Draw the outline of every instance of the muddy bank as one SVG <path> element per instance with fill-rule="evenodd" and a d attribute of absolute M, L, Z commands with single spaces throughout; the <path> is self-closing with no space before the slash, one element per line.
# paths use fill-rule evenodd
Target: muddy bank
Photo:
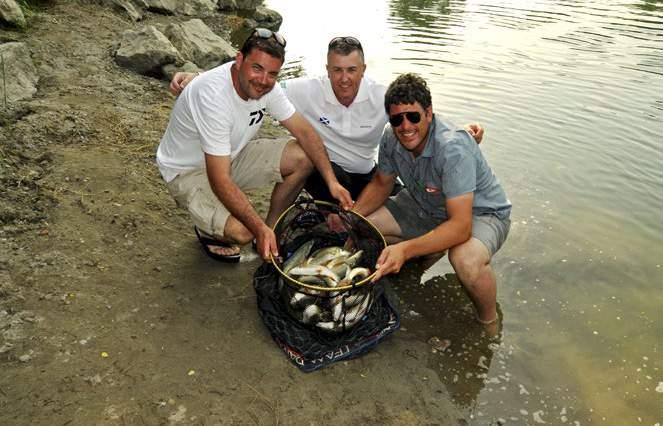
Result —
<path fill-rule="evenodd" d="M 1 116 L 0 145 L 2 196 L 0 207 L 0 369 L 0 424 L 315 424 L 346 423 L 377 424 L 464 424 L 469 421 L 452 401 L 447 388 L 432 366 L 440 362 L 422 334 L 410 331 L 417 323 L 404 318 L 405 327 L 366 356 L 307 375 L 296 370 L 272 341 L 257 314 L 251 275 L 261 262 L 248 246 L 239 265 L 218 264 L 204 255 L 194 237 L 186 213 L 176 209 L 154 165 L 154 153 L 173 103 L 166 82 L 124 71 L 111 60 L 112 45 L 121 31 L 139 25 L 114 10 L 81 2 L 53 2 L 34 11 L 27 31 L 2 30 L 2 38 L 27 42 L 41 77 L 36 98 L 4 109 Z M 259 209 L 265 212 L 269 190 L 251 194 Z M 159 15 L 148 15 L 140 25 L 170 19 Z M 237 18 L 218 16 L 218 22 Z"/>

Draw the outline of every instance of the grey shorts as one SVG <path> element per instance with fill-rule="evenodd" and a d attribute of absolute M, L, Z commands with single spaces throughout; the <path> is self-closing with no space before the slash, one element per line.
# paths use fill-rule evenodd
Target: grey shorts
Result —
<path fill-rule="evenodd" d="M 401 229 L 401 239 L 412 239 L 425 234 L 441 224 L 440 220 L 432 217 L 426 212 L 420 209 L 417 204 L 406 189 L 402 189 L 397 195 L 391 197 L 386 201 L 385 205 Z M 511 223 L 510 219 L 501 219 L 494 215 L 487 215 L 473 216 L 472 229 L 472 237 L 477 239 L 485 245 L 489 252 L 491 257 L 501 248 L 509 233 Z"/>
<path fill-rule="evenodd" d="M 230 213 L 212 191 L 205 167 L 180 174 L 167 183 L 168 190 L 179 206 L 186 208 L 189 212 L 194 225 L 205 233 L 210 235 L 223 236 L 226 221 L 230 217 Z M 281 138 L 277 139 L 257 139 L 250 142 L 232 162 L 231 176 L 234 182 L 243 190 L 255 189 L 282 182 L 280 163 L 283 151 L 290 138 Z"/>

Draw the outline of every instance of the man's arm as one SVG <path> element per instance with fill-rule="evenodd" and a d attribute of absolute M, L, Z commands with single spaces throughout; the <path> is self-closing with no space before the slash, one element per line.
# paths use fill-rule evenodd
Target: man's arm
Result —
<path fill-rule="evenodd" d="M 240 221 L 257 238 L 265 233 L 265 229 L 270 230 L 257 213 L 246 196 L 231 178 L 231 160 L 230 156 L 216 156 L 205 153 L 205 158 L 207 173 L 211 188 L 217 197 L 229 211 L 233 217 Z"/>
<path fill-rule="evenodd" d="M 363 216 L 368 216 L 382 206 L 392 192 L 396 179 L 396 175 L 387 175 L 378 170 L 374 175 L 372 179 L 362 191 L 357 200 L 352 210 Z"/>
<path fill-rule="evenodd" d="M 429 232 L 417 238 L 403 241 L 385 248 L 378 259 L 376 264 L 377 272 L 372 281 L 378 281 L 382 276 L 392 273 L 397 273 L 405 262 L 409 259 L 443 251 L 460 244 L 470 239 L 472 234 L 472 210 L 474 193 L 468 193 L 447 200 L 446 206 L 449 219 Z"/>
<path fill-rule="evenodd" d="M 299 141 L 301 146 L 327 184 L 330 192 L 333 197 L 339 201 L 342 208 L 347 209 L 351 208 L 353 203 L 350 194 L 338 181 L 334 173 L 325 148 L 319 135 L 307 120 L 300 113 L 295 112 L 292 116 L 280 123 Z"/>

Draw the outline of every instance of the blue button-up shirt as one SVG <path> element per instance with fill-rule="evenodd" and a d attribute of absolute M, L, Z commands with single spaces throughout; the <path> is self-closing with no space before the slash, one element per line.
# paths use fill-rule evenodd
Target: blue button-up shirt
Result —
<path fill-rule="evenodd" d="M 429 129 L 427 141 L 422 154 L 416 158 L 399 143 L 390 125 L 386 125 L 381 138 L 378 167 L 384 175 L 398 175 L 418 205 L 419 210 L 442 222 L 447 220 L 446 200 L 468 193 L 474 193 L 473 215 L 493 214 L 503 219 L 510 216 L 511 205 L 497 178 L 488 165 L 478 145 L 469 133 L 434 115 Z"/>

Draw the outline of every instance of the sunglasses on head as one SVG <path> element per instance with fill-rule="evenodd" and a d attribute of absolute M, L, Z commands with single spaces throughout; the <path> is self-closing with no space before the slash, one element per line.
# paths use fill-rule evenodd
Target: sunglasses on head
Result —
<path fill-rule="evenodd" d="M 389 121 L 392 127 L 396 127 L 400 126 L 403 122 L 405 117 L 410 123 L 415 124 L 419 123 L 421 119 L 421 114 L 416 111 L 409 111 L 401 113 L 392 115 L 389 116 Z"/>
<path fill-rule="evenodd" d="M 361 50 L 364 51 L 360 42 L 357 38 L 350 36 L 346 36 L 342 37 L 336 37 L 332 39 L 329 43 L 328 48 L 334 48 L 343 43 L 348 45 L 357 47 Z"/>
<path fill-rule="evenodd" d="M 264 39 L 269 39 L 273 37 L 281 46 L 285 48 L 286 44 L 286 40 L 280 33 L 264 28 L 256 28 L 250 37 L 257 36 Z"/>

